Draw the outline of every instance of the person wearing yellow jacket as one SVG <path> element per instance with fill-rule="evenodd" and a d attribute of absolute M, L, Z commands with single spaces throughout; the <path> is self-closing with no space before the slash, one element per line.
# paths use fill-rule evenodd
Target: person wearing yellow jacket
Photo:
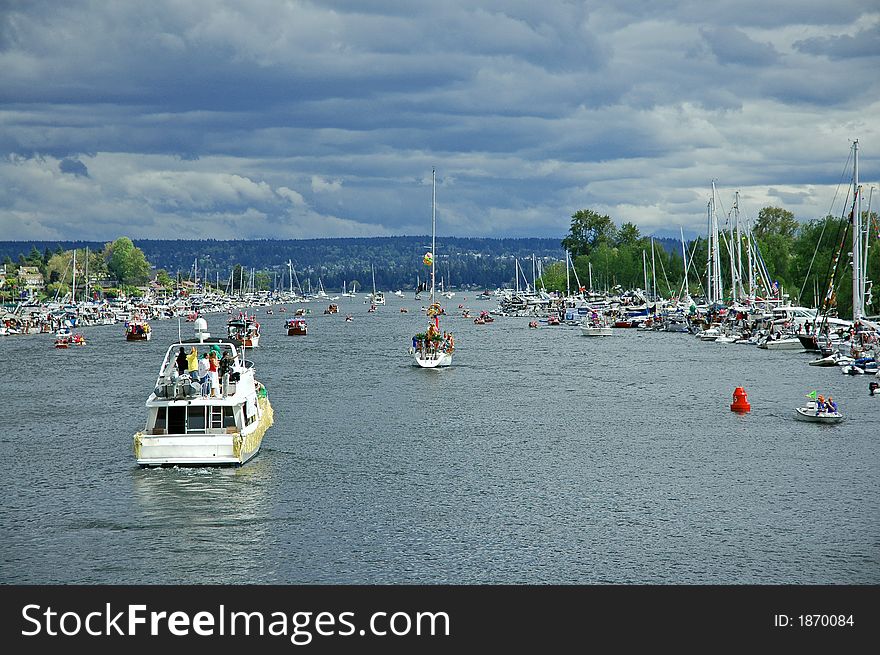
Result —
<path fill-rule="evenodd" d="M 198 352 L 196 347 L 192 345 L 190 353 L 187 356 L 187 371 L 193 380 L 198 380 Z"/>

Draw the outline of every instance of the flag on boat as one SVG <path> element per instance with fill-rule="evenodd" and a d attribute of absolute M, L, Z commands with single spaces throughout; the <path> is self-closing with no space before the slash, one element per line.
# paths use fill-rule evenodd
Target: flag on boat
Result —
<path fill-rule="evenodd" d="M 817 398 L 817 391 L 815 390 L 806 395 L 806 397 L 813 399 L 811 400 L 816 400 Z"/>

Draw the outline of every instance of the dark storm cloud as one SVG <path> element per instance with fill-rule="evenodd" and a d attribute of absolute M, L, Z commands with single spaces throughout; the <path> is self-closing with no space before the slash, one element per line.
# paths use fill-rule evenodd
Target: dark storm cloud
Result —
<path fill-rule="evenodd" d="M 88 169 L 82 162 L 70 159 L 62 159 L 59 164 L 59 170 L 63 173 L 71 174 L 77 176 L 88 177 Z"/>
<path fill-rule="evenodd" d="M 779 55 L 771 43 L 759 43 L 751 39 L 743 32 L 735 28 L 715 28 L 700 31 L 720 63 L 725 64 L 739 64 L 747 66 L 765 66 L 773 64 L 778 60 Z"/>
<path fill-rule="evenodd" d="M 818 37 L 797 41 L 793 44 L 796 49 L 805 53 L 828 56 L 833 59 L 846 59 L 866 57 L 880 58 L 880 20 L 875 25 L 859 31 L 854 35 L 845 35 Z"/>

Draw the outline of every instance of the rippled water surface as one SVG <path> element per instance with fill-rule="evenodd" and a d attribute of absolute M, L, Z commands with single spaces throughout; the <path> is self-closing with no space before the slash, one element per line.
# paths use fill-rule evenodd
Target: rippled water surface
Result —
<path fill-rule="evenodd" d="M 121 326 L 86 327 L 87 347 L 55 350 L 51 335 L 0 338 L 2 422 L 3 499 L 0 509 L 0 578 L 7 583 L 581 583 L 587 584 L 880 583 L 879 398 L 868 397 L 868 379 L 807 366 L 811 355 L 700 342 L 687 335 L 621 330 L 611 338 L 586 338 L 570 327 L 527 328 L 528 319 L 501 318 L 482 327 L 456 315 L 445 318 L 444 327 L 455 331 L 458 350 L 453 368 L 432 371 L 415 368 L 406 352 L 412 334 L 426 326 L 417 301 L 389 296 L 389 305 L 370 315 L 361 299 L 341 299 L 339 315 L 327 316 L 312 302 L 308 336 L 287 337 L 282 327 L 287 314 L 258 309 L 263 327 L 262 346 L 251 354 L 276 412 L 258 457 L 238 469 L 138 469 L 130 441 L 146 419 L 144 404 L 168 344 L 177 337 L 178 321 L 155 322 L 152 342 L 126 343 Z M 798 423 L 793 410 L 813 388 L 834 395 L 847 419 L 840 427 Z M 734 387 L 744 386 L 753 410 L 742 416 L 728 410 Z M 446 305 L 488 309 L 489 303 L 456 297 Z M 225 314 L 206 317 L 215 336 L 225 333 Z"/>

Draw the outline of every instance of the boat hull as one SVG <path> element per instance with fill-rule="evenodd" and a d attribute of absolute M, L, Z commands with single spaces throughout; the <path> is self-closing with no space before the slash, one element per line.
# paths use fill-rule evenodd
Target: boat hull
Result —
<path fill-rule="evenodd" d="M 582 336 L 612 336 L 613 332 L 612 333 L 613 328 L 608 326 L 604 327 L 593 327 L 581 326 L 581 332 Z"/>
<path fill-rule="evenodd" d="M 415 364 L 422 368 L 438 368 L 451 366 L 453 357 L 451 353 L 422 353 L 418 351 L 414 353 L 414 360 Z"/>
<path fill-rule="evenodd" d="M 773 340 L 759 344 L 759 348 L 771 350 L 795 350 L 799 351 L 804 350 L 800 340 L 796 338 L 789 338 L 785 339 Z"/>
<path fill-rule="evenodd" d="M 817 414 L 815 409 L 807 409 L 798 407 L 800 408 L 796 408 L 796 418 L 803 421 L 819 423 L 825 423 L 832 424 L 841 422 L 843 420 L 843 416 L 838 413 L 825 413 L 825 412 Z"/>
<path fill-rule="evenodd" d="M 254 457 L 259 451 L 264 434 L 273 423 L 273 411 L 268 399 L 260 397 L 258 401 L 261 409 L 260 419 L 253 428 L 244 433 L 234 432 L 224 433 L 172 435 L 139 433 L 134 434 L 134 450 L 137 464 L 142 467 L 185 466 L 241 466 Z"/>

